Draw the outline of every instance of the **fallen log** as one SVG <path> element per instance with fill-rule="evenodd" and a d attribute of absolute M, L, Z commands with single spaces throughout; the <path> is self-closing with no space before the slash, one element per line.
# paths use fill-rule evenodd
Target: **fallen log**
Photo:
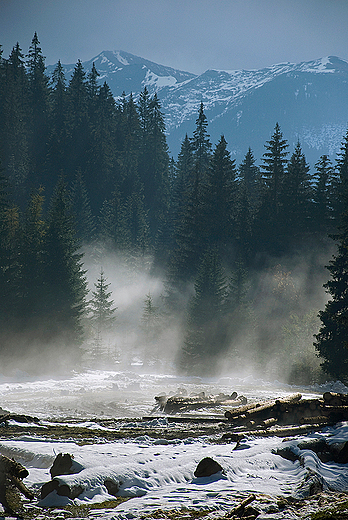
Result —
<path fill-rule="evenodd" d="M 263 403 L 257 402 L 247 404 L 231 410 L 226 410 L 225 413 L 225 417 L 230 420 L 232 420 L 236 418 L 241 415 L 245 414 L 247 411 L 252 410 L 264 405 L 274 403 L 274 399 L 273 401 L 268 401 Z"/>
<path fill-rule="evenodd" d="M 241 517 L 245 518 L 246 507 L 253 502 L 256 498 L 257 497 L 253 494 L 252 494 L 244 500 L 237 506 L 236 506 L 230 511 L 225 515 L 225 518 L 230 518 L 234 516 Z"/>
<path fill-rule="evenodd" d="M 348 405 L 348 395 L 346 394 L 337 393 L 333 392 L 324 392 L 323 397 L 325 404 L 328 404 L 332 406 L 337 406 Z"/>
<path fill-rule="evenodd" d="M 229 421 L 234 423 L 236 425 L 240 425 L 247 424 L 251 421 L 255 422 L 259 424 L 263 421 L 271 419 L 278 421 L 279 420 L 285 424 L 289 424 L 294 422 L 294 414 L 291 415 L 292 405 L 297 404 L 301 399 L 301 394 L 296 394 L 283 399 L 278 399 L 268 402 L 244 411 L 243 413 L 239 413 L 236 411 L 229 414 L 225 414 Z M 289 417 L 285 417 L 287 413 Z"/>
<path fill-rule="evenodd" d="M 17 490 L 29 499 L 31 500 L 34 498 L 34 494 L 25 486 L 22 480 L 29 475 L 29 473 L 26 468 L 14 460 L 0 454 L 0 501 L 3 506 L 6 513 L 14 514 L 20 507 L 20 502 L 19 495 L 15 493 L 13 497 L 9 498 L 11 489 L 13 490 Z"/>
<path fill-rule="evenodd" d="M 157 396 L 155 398 L 157 405 L 153 411 L 157 409 L 169 414 L 173 414 L 185 411 L 219 406 L 223 404 L 230 406 L 238 406 L 241 404 L 246 404 L 247 399 L 243 396 L 237 397 L 235 392 L 231 395 L 219 394 L 216 396 L 206 396 L 202 391 L 199 395 L 189 396 L 176 395 L 168 397 L 163 395 Z"/>
<path fill-rule="evenodd" d="M 283 438 L 301 435 L 309 432 L 318 431 L 322 429 L 323 425 L 319 424 L 305 424 L 303 425 L 283 427 L 272 427 L 267 429 L 243 430 L 236 432 L 228 432 L 222 435 L 221 441 L 226 442 L 230 441 L 239 443 L 242 438 L 250 436 L 253 437 L 265 437 L 274 436 Z"/>

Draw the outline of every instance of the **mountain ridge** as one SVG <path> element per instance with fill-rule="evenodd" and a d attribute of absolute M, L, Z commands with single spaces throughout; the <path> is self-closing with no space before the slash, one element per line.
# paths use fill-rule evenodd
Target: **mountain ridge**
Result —
<path fill-rule="evenodd" d="M 286 62 L 259 69 L 222 70 L 211 68 L 199 75 L 158 64 L 123 51 L 103 51 L 90 60 L 82 63 L 86 72 L 90 71 L 94 62 L 100 75 L 98 79 L 101 84 L 106 81 L 117 100 L 124 91 L 127 95 L 132 92 L 136 100 L 146 85 L 151 96 L 156 92 L 160 100 L 166 123 L 167 139 L 171 153 L 176 156 L 185 134 L 192 135 L 199 106 L 202 100 L 209 124 L 208 131 L 214 144 L 224 134 L 233 157 L 239 162 L 250 146 L 258 159 L 262 156 L 265 143 L 269 138 L 277 121 L 280 125 L 284 135 L 291 146 L 299 139 L 308 158 L 312 165 L 324 153 L 331 155 L 337 153 L 348 123 L 348 62 L 336 56 L 328 56 L 305 62 L 296 63 Z M 67 80 L 72 75 L 75 65 L 63 65 Z M 55 66 L 49 66 L 46 71 L 51 72 Z"/>

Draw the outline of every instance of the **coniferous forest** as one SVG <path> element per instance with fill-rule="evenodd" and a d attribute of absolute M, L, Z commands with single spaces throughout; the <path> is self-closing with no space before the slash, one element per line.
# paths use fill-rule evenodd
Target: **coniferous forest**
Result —
<path fill-rule="evenodd" d="M 97 363 L 103 330 L 118 330 L 117 306 L 102 267 L 105 256 L 112 253 L 125 264 L 130 278 L 141 268 L 164 283 L 161 297 L 155 302 L 150 292 L 143 293 L 144 306 L 138 320 L 143 343 L 158 365 L 163 343 L 169 341 L 166 331 L 175 323 L 177 348 L 173 361 L 176 370 L 186 374 L 213 375 L 224 369 L 239 370 L 247 365 L 278 372 L 292 382 L 310 382 L 324 376 L 348 381 L 348 279 L 347 275 L 348 219 L 348 134 L 342 137 L 342 147 L 337 157 L 320 156 L 313 168 L 308 165 L 299 142 L 290 146 L 281 130 L 281 121 L 275 123 L 260 159 L 248 148 L 241 164 L 236 164 L 223 135 L 217 143 L 211 143 L 203 102 L 197 109 L 197 118 L 191 134 L 184 137 L 178 157 L 172 158 L 166 142 L 165 119 L 159 99 L 145 88 L 136 100 L 130 92 L 115 100 L 107 84 L 99 85 L 96 67 L 88 75 L 79 60 L 68 82 L 59 61 L 51 77 L 45 73 L 45 60 L 36 32 L 26 56 L 17 42 L 8 58 L 0 55 L 0 305 L 1 336 L 0 358 L 5 365 L 16 359 L 54 358 L 53 365 L 60 359 L 74 367 L 81 362 L 83 347 L 92 337 L 91 360 Z M 92 290 L 88 290 L 86 256 L 101 268 Z"/>

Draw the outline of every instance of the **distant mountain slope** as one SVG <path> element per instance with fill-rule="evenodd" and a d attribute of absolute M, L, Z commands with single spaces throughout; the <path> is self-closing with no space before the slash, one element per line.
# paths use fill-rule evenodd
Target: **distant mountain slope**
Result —
<path fill-rule="evenodd" d="M 312 167 L 322 154 L 327 153 L 334 159 L 348 126 L 348 63 L 333 56 L 299 64 L 285 63 L 258 70 L 244 70 L 232 71 L 208 70 L 199 76 L 160 65 L 121 51 L 104 51 L 90 61 L 82 63 L 87 72 L 94 62 L 100 75 L 99 81 L 108 83 L 115 97 L 132 92 L 136 99 L 146 84 L 151 94 L 157 92 L 165 115 L 169 147 L 175 158 L 185 134 L 192 136 L 200 102 L 203 101 L 209 124 L 208 130 L 214 145 L 223 133 L 231 152 L 239 164 L 250 146 L 259 162 L 264 151 L 264 144 L 270 137 L 277 121 L 290 145 L 289 152 L 299 139 Z M 63 65 L 68 78 L 72 72 L 75 65 Z M 52 73 L 53 67 L 48 67 L 48 72 Z"/>
<path fill-rule="evenodd" d="M 82 63 L 85 71 L 90 72 L 94 62 L 97 70 L 100 75 L 98 79 L 100 84 L 107 82 L 115 97 L 121 96 L 124 91 L 127 94 L 133 93 L 136 98 L 146 85 L 152 95 L 156 91 L 160 91 L 165 87 L 172 86 L 192 79 L 196 77 L 194 74 L 177 70 L 170 67 L 163 66 L 123 51 L 104 51 L 90 60 Z M 74 70 L 75 64 L 64 65 L 64 71 L 67 79 L 69 79 Z M 46 69 L 50 75 L 54 69 L 54 66 L 50 66 Z"/>

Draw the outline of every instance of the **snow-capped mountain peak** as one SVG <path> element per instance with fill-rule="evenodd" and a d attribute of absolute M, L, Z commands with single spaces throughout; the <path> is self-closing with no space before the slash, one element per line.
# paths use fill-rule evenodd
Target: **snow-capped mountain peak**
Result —
<path fill-rule="evenodd" d="M 192 135 L 200 104 L 202 101 L 209 124 L 208 130 L 213 144 L 224 134 L 233 155 L 237 161 L 242 159 L 250 146 L 258 158 L 264 153 L 264 144 L 269 138 L 277 121 L 280 125 L 284 135 L 291 144 L 300 140 L 308 160 L 313 163 L 323 154 L 335 154 L 339 149 L 348 121 L 348 63 L 335 56 L 329 56 L 306 62 L 296 63 L 285 62 L 260 69 L 244 70 L 226 70 L 210 69 L 198 75 L 161 65 L 120 50 L 102 52 L 83 64 L 85 71 L 89 73 L 94 62 L 99 74 L 100 85 L 106 81 L 117 100 L 125 91 L 126 95 L 132 93 L 136 101 L 146 85 L 151 96 L 156 92 L 159 98 L 165 118 L 169 148 L 175 157 L 186 134 Z M 68 80 L 74 69 L 74 65 L 63 65 Z M 53 66 L 47 68 L 50 74 L 53 70 Z"/>

